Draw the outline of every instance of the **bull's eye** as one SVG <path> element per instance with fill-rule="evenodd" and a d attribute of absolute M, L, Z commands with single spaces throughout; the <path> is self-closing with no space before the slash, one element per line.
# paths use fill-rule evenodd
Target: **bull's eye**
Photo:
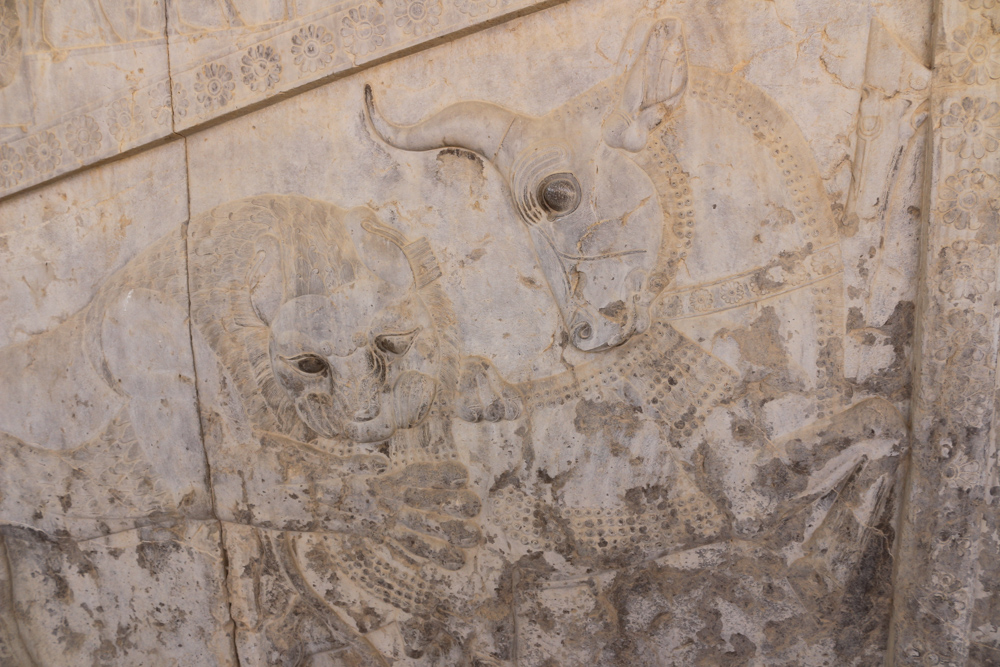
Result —
<path fill-rule="evenodd" d="M 325 372 L 327 368 L 327 362 L 320 357 L 313 355 L 306 355 L 294 361 L 296 367 L 301 371 L 308 374 L 320 374 Z"/>
<path fill-rule="evenodd" d="M 546 210 L 552 215 L 561 216 L 570 214 L 579 206 L 581 199 L 581 188 L 576 178 L 571 173 L 558 173 L 548 176 L 539 183 L 538 190 L 538 199 Z"/>

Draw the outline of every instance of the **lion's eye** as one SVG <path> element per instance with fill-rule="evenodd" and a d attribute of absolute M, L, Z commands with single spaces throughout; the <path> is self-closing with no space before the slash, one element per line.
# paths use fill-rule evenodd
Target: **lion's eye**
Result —
<path fill-rule="evenodd" d="M 310 374 L 319 374 L 325 372 L 327 368 L 327 363 L 320 357 L 312 355 L 308 355 L 299 359 L 295 363 L 296 367 L 302 372 Z"/>
<path fill-rule="evenodd" d="M 416 336 L 416 330 L 399 334 L 381 334 L 375 337 L 374 343 L 376 348 L 381 351 L 395 356 L 399 356 L 406 353 Z"/>
<path fill-rule="evenodd" d="M 576 178 L 570 173 L 557 173 L 549 176 L 542 180 L 538 188 L 538 198 L 542 205 L 549 213 L 559 216 L 566 215 L 576 210 L 580 203 L 582 194 L 580 185 Z"/>

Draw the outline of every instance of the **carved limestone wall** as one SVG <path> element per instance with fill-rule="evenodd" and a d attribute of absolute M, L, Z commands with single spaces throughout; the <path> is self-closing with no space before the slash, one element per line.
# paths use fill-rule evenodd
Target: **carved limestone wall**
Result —
<path fill-rule="evenodd" d="M 218 0 L 0 0 L 0 564 L 0 666 L 185 665 L 564 667 L 588 665 L 1000 665 L 1000 531 L 995 433 L 1000 217 L 1000 3 L 989 0 L 856 0 L 850 3 L 657 0 Z"/>
<path fill-rule="evenodd" d="M 998 149 L 1000 145 L 1000 47 L 996 31 L 1000 16 L 994 3 L 972 2 L 942 3 L 935 25 L 934 77 L 928 109 L 932 132 L 925 183 L 927 207 L 922 233 L 922 280 L 917 337 L 919 350 L 912 419 L 911 463 L 897 573 L 893 655 L 900 664 L 990 664 L 998 660 L 997 627 L 997 503 L 1000 490 L 994 422 L 997 349 L 997 251 L 1000 198 Z"/>

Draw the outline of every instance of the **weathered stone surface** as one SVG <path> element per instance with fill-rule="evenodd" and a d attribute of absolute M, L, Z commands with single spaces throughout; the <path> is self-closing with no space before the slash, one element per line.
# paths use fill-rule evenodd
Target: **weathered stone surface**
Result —
<path fill-rule="evenodd" d="M 969 2 L 943 3 L 935 27 L 935 74 L 927 109 L 932 129 L 925 194 L 929 207 L 922 233 L 924 274 L 921 297 L 919 355 L 912 426 L 912 456 L 900 547 L 894 630 L 894 657 L 902 664 L 985 665 L 1000 663 L 1000 610 L 997 606 L 997 503 L 1000 498 L 995 427 L 997 347 L 997 244 L 1000 239 L 1000 158 L 1000 39 L 997 35 L 1000 13 L 994 3 Z"/>
<path fill-rule="evenodd" d="M 173 129 L 186 137 L 0 203 L 0 296 L 8 313 L 0 332 L 0 664 L 472 665 L 987 665 L 997 663 L 995 407 L 1000 125 L 1000 6 L 990 0 L 719 3 L 597 2 L 191 2 L 166 4 Z M 128 80 L 141 88 L 161 76 L 135 70 Z"/>
<path fill-rule="evenodd" d="M 4 308 L 0 373 L 4 390 L 0 396 L 0 495 L 3 603 L 0 613 L 0 657 L 4 664 L 29 665 L 232 663 L 219 524 L 213 516 L 200 435 L 187 313 L 184 236 L 187 206 L 183 144 L 175 142 L 127 161 L 109 165 L 0 204 Z"/>
<path fill-rule="evenodd" d="M 483 34 L 483 50 L 461 41 L 326 87 L 208 131 L 191 144 L 192 209 L 230 223 L 234 203 L 317 239 L 302 210 L 324 202 L 367 207 L 411 242 L 425 235 L 451 308 L 434 322 L 456 321 L 459 361 L 458 400 L 449 432 L 404 444 L 404 432 L 390 437 L 386 475 L 412 457 L 409 448 L 444 441 L 467 467 L 483 510 L 476 518 L 486 542 L 463 552 L 411 543 L 474 581 L 479 594 L 465 599 L 457 582 L 441 580 L 432 594 L 446 614 L 433 633 L 443 652 L 454 642 L 497 659 L 540 665 L 547 660 L 694 664 L 732 653 L 741 660 L 863 663 L 883 654 L 888 629 L 892 541 L 909 383 L 916 217 L 905 208 L 919 197 L 920 144 L 911 147 L 907 173 L 897 177 L 897 145 L 872 145 L 853 185 L 835 171 L 859 149 L 851 137 L 862 91 L 829 84 L 816 92 L 846 110 L 838 126 L 787 94 L 783 104 L 724 65 L 685 20 L 651 12 L 644 21 L 610 7 L 567 4 Z M 419 597 L 427 565 L 409 566 L 405 547 L 394 561 L 350 535 L 323 538 L 324 547 L 288 546 L 312 591 L 385 655 L 394 655 L 391 625 L 428 627 L 420 607 L 384 594 L 385 583 Z M 284 526 L 298 530 L 307 517 L 345 533 L 316 511 L 304 518 L 275 493 L 274 474 L 287 484 L 318 467 L 299 454 L 269 455 L 281 439 L 235 437 L 261 427 L 244 397 L 251 428 L 229 426 L 223 409 L 211 410 L 226 426 L 206 431 L 208 450 L 239 452 L 212 469 L 238 470 L 251 450 L 258 491 L 233 473 L 232 511 L 265 530 L 283 527 L 270 516 L 281 500 Z M 905 94 L 921 99 L 930 74 L 888 28 L 876 21 L 871 50 L 894 57 Z M 563 218 L 529 199 L 548 173 L 573 173 L 555 193 L 579 208 Z M 887 215 L 859 207 L 877 189 L 892 190 L 893 237 L 873 250 Z M 245 643 L 279 651 L 258 616 L 245 622 Z M 538 72 L 516 54 L 543 42 L 556 68 Z M 822 167 L 798 127 L 829 138 Z M 490 629 L 463 629 L 485 603 L 492 607 Z M 865 81 L 865 49 L 860 50 L 843 76 Z M 810 75 L 767 71 L 772 90 Z M 372 562 L 340 564 L 330 555 L 356 549 Z M 193 290 L 201 261 L 214 268 L 229 250 L 201 260 L 194 242 Z M 385 324 L 358 320 L 360 339 L 377 337 Z M 314 503 L 317 493 L 348 499 L 339 485 L 294 499 Z M 377 522 L 362 537 L 393 548 Z M 438 112 L 442 114 L 419 130 L 394 129 Z M 295 440 L 303 422 L 293 417 L 279 431 Z M 857 264 L 844 276 L 841 238 Z M 310 270 L 341 272 L 317 254 Z M 435 468 L 453 454 L 424 451 Z M 352 609 L 367 594 L 373 617 Z M 269 550 L 282 554 L 281 538 L 268 532 Z M 847 310 L 844 289 L 851 286 L 856 311 Z M 845 139 L 839 155 L 829 150 L 838 134 Z M 297 201 L 258 194 L 277 189 Z M 253 394 L 269 391 L 259 373 Z M 594 43 L 610 58 L 594 62 Z M 357 109 L 368 85 L 369 110 Z M 883 260 L 897 267 L 878 276 Z M 830 21 L 850 23 L 831 9 Z M 219 390 L 204 388 L 204 403 Z"/>
<path fill-rule="evenodd" d="M 0 5 L 0 198 L 54 178 L 210 122 L 216 118 L 401 54 L 531 12 L 564 0 L 394 0 L 370 3 L 321 0 L 242 1 L 164 0 L 4 0 Z"/>
<path fill-rule="evenodd" d="M 478 29 L 565 0 L 405 0 L 332 2 L 328 0 L 227 0 L 223 2 L 204 2 L 200 0 L 168 0 L 167 24 L 170 36 L 170 70 L 173 83 L 175 127 L 181 132 L 215 118 L 320 81 L 327 80 L 440 40 Z"/>
<path fill-rule="evenodd" d="M 0 4 L 0 198 L 20 190 L 168 136 L 171 131 L 171 96 L 168 75 L 164 6 L 160 0 L 86 0 L 80 3 L 63 0 L 3 0 Z"/>

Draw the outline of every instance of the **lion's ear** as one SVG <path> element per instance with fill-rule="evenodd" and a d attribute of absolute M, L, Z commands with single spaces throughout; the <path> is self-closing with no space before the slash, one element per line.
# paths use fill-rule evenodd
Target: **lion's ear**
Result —
<path fill-rule="evenodd" d="M 269 234 L 261 237 L 257 242 L 255 256 L 245 278 L 253 309 L 259 319 L 269 326 L 284 298 L 283 284 L 284 282 L 281 267 L 280 244 L 277 238 Z"/>
<path fill-rule="evenodd" d="M 406 238 L 397 230 L 380 221 L 372 210 L 367 208 L 355 208 L 347 212 L 345 221 L 360 260 L 369 270 L 388 283 L 401 287 L 407 287 L 413 283 L 413 275 L 408 262 L 400 247 L 406 243 Z"/>

